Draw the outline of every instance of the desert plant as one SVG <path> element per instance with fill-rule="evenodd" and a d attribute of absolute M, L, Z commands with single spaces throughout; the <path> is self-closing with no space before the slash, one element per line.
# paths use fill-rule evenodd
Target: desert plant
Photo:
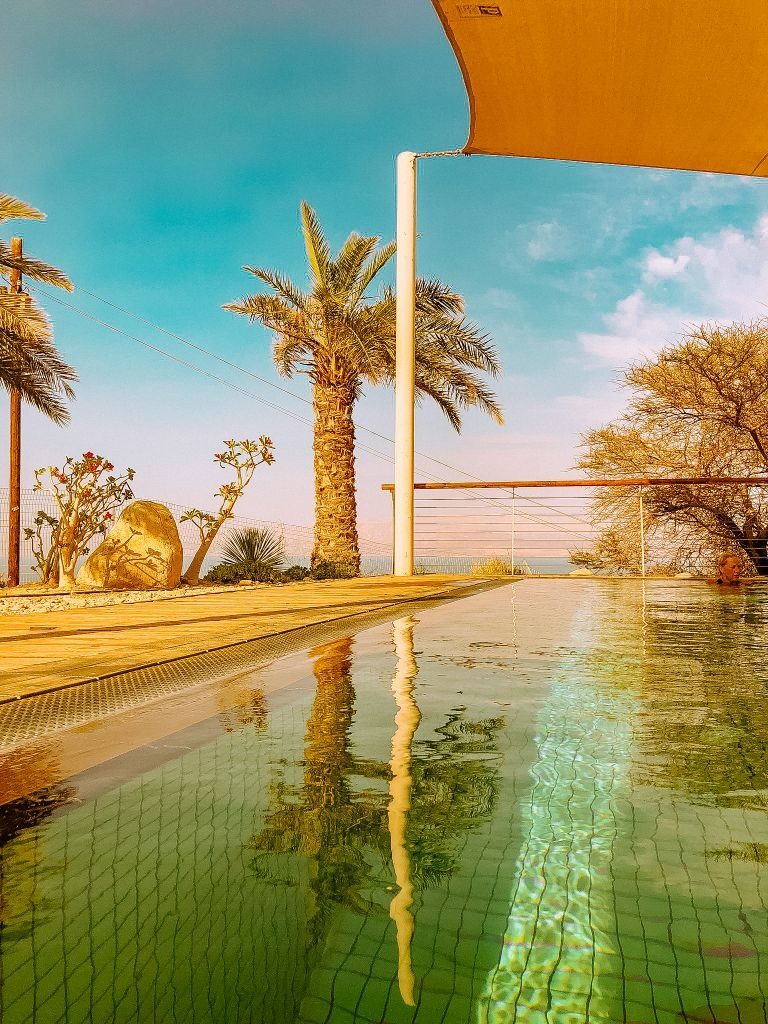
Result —
<path fill-rule="evenodd" d="M 25 535 L 31 542 L 43 583 L 70 587 L 75 585 L 75 570 L 78 559 L 89 552 L 88 546 L 96 534 L 105 534 L 120 504 L 134 496 L 130 485 L 136 472 L 130 468 L 116 477 L 113 464 L 101 456 L 88 451 L 79 460 L 69 456 L 60 468 L 53 466 L 36 469 L 34 491 L 50 493 L 55 503 L 58 515 L 52 516 L 40 511 L 35 520 L 35 529 L 26 528 Z"/>
<path fill-rule="evenodd" d="M 472 575 L 479 576 L 504 576 L 513 574 L 513 568 L 511 563 L 499 557 L 492 557 L 482 562 L 474 563 L 471 568 Z"/>
<path fill-rule="evenodd" d="M 221 584 L 236 584 L 245 580 L 264 583 L 281 582 L 281 573 L 277 570 L 267 567 L 262 562 L 243 561 L 236 563 L 220 563 L 211 569 L 205 577 L 206 582 Z"/>
<path fill-rule="evenodd" d="M 288 582 L 305 581 L 310 575 L 310 570 L 305 567 L 297 565 L 293 565 L 282 571 L 281 574 L 283 581 Z"/>
<path fill-rule="evenodd" d="M 268 527 L 246 527 L 232 531 L 228 536 L 226 543 L 222 549 L 222 563 L 235 565 L 243 563 L 258 563 L 272 570 L 279 569 L 284 561 L 284 539 Z"/>
<path fill-rule="evenodd" d="M 354 577 L 357 573 L 354 567 L 348 562 L 337 563 L 323 560 L 319 560 L 314 563 L 311 570 L 312 579 L 319 580 L 347 579 Z"/>
<path fill-rule="evenodd" d="M 266 583 L 284 583 L 307 580 L 310 576 L 310 569 L 297 565 L 291 566 L 284 570 L 269 568 L 260 562 L 248 561 L 242 561 L 237 563 L 227 562 L 220 563 L 210 570 L 205 577 L 206 582 L 221 584 L 237 584 L 244 580 Z"/>
<path fill-rule="evenodd" d="M 190 522 L 196 527 L 200 535 L 200 544 L 183 576 L 183 580 L 189 584 L 197 584 L 203 562 L 217 534 L 227 519 L 232 518 L 234 506 L 249 484 L 257 467 L 262 464 L 271 465 L 274 461 L 273 442 L 263 434 L 257 441 L 246 439 L 238 441 L 232 439 L 225 442 L 224 451 L 214 454 L 214 460 L 223 468 L 231 468 L 235 474 L 234 480 L 221 486 L 215 495 L 221 499 L 219 511 L 215 514 L 196 508 L 186 510 L 180 518 L 180 522 Z"/>

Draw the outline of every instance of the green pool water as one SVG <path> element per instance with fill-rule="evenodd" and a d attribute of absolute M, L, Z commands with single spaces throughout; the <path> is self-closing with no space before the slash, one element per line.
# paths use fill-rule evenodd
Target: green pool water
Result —
<path fill-rule="evenodd" d="M 696 583 L 531 580 L 442 605 L 293 656 L 296 681 L 271 694 L 269 668 L 242 678 L 242 702 L 213 719 L 3 810 L 0 858 L 0 1007 L 3 1024 L 111 1024 L 135 1022 L 455 1024 L 652 1024 L 767 1024 L 768 998 L 768 587 L 721 591 Z"/>

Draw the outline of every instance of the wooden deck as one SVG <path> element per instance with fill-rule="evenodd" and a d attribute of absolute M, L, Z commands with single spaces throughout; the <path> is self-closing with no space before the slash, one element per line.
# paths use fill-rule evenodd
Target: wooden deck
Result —
<path fill-rule="evenodd" d="M 318 583 L 301 583 L 156 601 L 49 612 L 0 616 L 0 701 L 17 698 L 204 651 L 410 601 L 446 595 L 469 578 L 462 576 L 427 576 L 408 579 L 378 577 Z"/>

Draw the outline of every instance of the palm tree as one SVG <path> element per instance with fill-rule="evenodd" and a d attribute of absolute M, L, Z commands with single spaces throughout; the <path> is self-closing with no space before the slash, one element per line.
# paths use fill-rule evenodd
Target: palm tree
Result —
<path fill-rule="evenodd" d="M 244 268 L 271 289 L 271 294 L 253 294 L 224 307 L 260 323 L 276 334 L 273 356 L 280 374 L 289 378 L 295 373 L 307 374 L 312 384 L 314 415 L 315 533 L 312 565 L 323 560 L 356 575 L 360 561 L 356 521 L 353 408 L 365 385 L 393 384 L 395 375 L 395 293 L 387 286 L 371 297 L 367 291 L 395 252 L 394 242 L 379 247 L 380 238 L 351 233 L 335 258 L 314 211 L 302 202 L 301 222 L 312 287 L 306 293 L 280 272 L 251 267 Z M 457 432 L 461 426 L 461 410 L 474 405 L 501 423 L 500 405 L 479 374 L 498 375 L 501 367 L 492 341 L 464 318 L 462 298 L 437 280 L 420 280 L 417 284 L 416 313 L 416 387 L 418 396 L 434 399 Z"/>
<path fill-rule="evenodd" d="M 1 288 L 0 293 L 0 386 L 9 391 L 17 389 L 23 399 L 61 426 L 68 422 L 69 414 L 64 400 L 75 397 L 71 384 L 78 379 L 75 371 L 60 356 L 54 345 L 51 325 L 46 315 L 28 294 Z M 7 243 L 0 238 L 0 274 L 8 275 L 16 270 L 31 279 L 72 291 L 72 285 L 64 274 L 55 267 L 15 254 Z M 44 214 L 19 199 L 0 193 L 0 222 L 10 219 L 44 219 Z"/>

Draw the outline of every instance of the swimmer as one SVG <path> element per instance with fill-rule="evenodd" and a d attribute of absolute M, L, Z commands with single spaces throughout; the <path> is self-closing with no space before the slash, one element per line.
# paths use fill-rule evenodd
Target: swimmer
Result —
<path fill-rule="evenodd" d="M 742 560 L 739 554 L 729 551 L 725 551 L 719 556 L 717 564 L 717 578 L 711 581 L 713 583 L 717 585 L 728 586 L 735 586 L 741 583 L 741 576 L 743 569 Z"/>

